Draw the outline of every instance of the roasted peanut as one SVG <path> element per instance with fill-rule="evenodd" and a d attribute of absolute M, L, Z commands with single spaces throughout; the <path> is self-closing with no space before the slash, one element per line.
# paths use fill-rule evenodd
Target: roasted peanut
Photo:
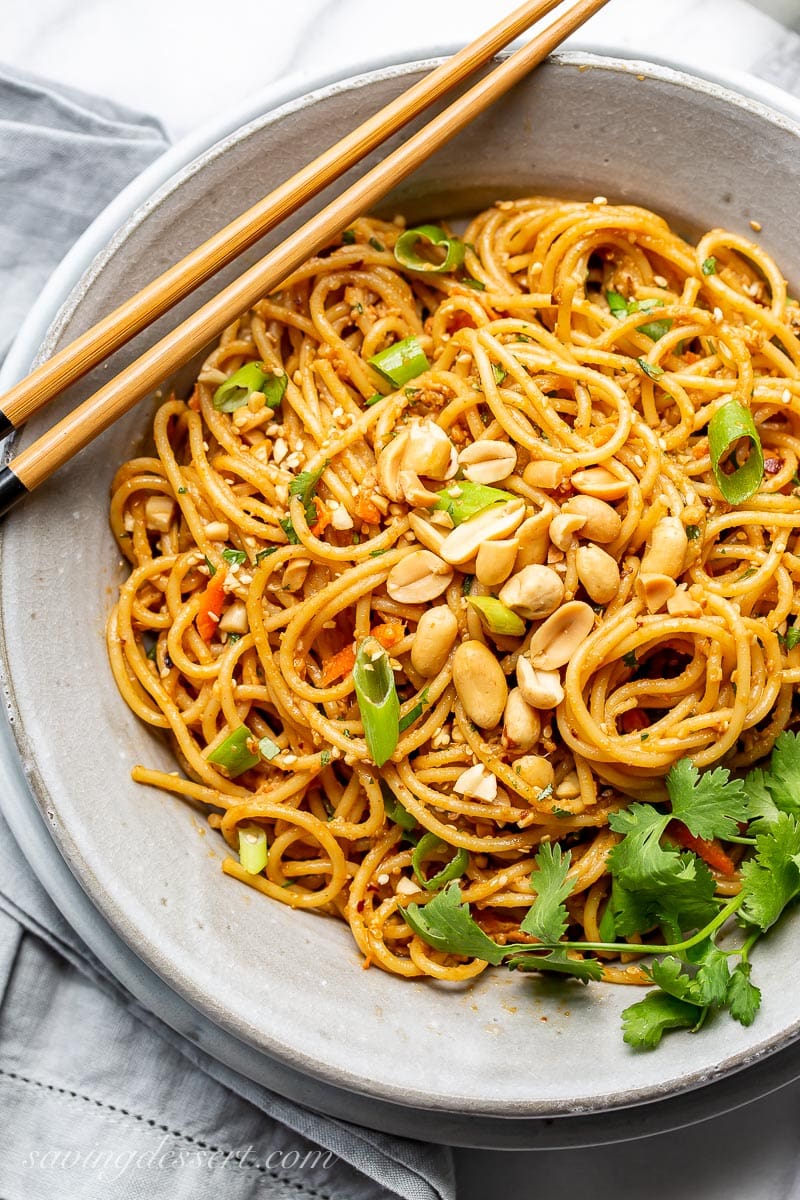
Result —
<path fill-rule="evenodd" d="M 420 482 L 420 475 L 443 481 L 455 472 L 457 465 L 455 448 L 442 428 L 430 420 L 415 420 L 399 431 L 378 455 L 376 469 L 378 482 L 384 495 L 396 503 L 404 500 L 413 505 L 431 507 L 438 497 Z"/>
<path fill-rule="evenodd" d="M 458 621 L 447 605 L 438 605 L 424 612 L 417 626 L 410 653 L 411 663 L 416 672 L 426 678 L 432 678 L 442 670 L 458 633 Z"/>
<path fill-rule="evenodd" d="M 665 575 L 677 580 L 683 570 L 688 544 L 688 538 L 682 522 L 677 517 L 665 517 L 658 521 L 651 533 L 648 545 L 641 562 L 641 573 L 646 574 Z"/>
<path fill-rule="evenodd" d="M 413 420 L 407 428 L 407 438 L 403 456 L 403 467 L 420 475 L 436 480 L 443 481 L 456 472 L 456 455 L 455 448 L 446 433 L 435 421 L 427 420 Z"/>
<path fill-rule="evenodd" d="M 241 634 L 247 633 L 249 629 L 249 623 L 245 603 L 240 600 L 236 600 L 226 608 L 221 617 L 218 628 L 221 632 Z"/>
<path fill-rule="evenodd" d="M 498 594 L 502 603 L 527 619 L 542 619 L 555 611 L 563 599 L 564 587 L 560 577 L 551 567 L 535 564 L 526 567 L 508 579 Z"/>
<path fill-rule="evenodd" d="M 562 507 L 562 513 L 569 513 L 585 517 L 585 523 L 580 531 L 581 537 L 602 544 L 610 543 L 619 535 L 621 527 L 621 518 L 612 506 L 601 500 L 591 496 L 577 496 L 566 502 Z"/>
<path fill-rule="evenodd" d="M 570 481 L 575 490 L 583 494 L 607 501 L 619 500 L 625 497 L 628 493 L 630 485 L 625 479 L 621 479 L 604 466 L 598 466 L 579 470 L 572 475 Z"/>
<path fill-rule="evenodd" d="M 438 597 L 447 589 L 453 577 L 453 571 L 441 558 L 426 549 L 413 552 L 395 564 L 390 571 L 386 583 L 386 589 L 390 597 L 399 603 L 414 604 L 425 603 Z"/>
<path fill-rule="evenodd" d="M 550 542 L 563 552 L 569 550 L 575 534 L 586 525 L 586 518 L 578 514 L 568 513 L 560 513 L 550 522 L 549 533 Z"/>
<path fill-rule="evenodd" d="M 408 512 L 409 524 L 419 542 L 427 549 L 439 556 L 445 535 L 442 531 L 425 518 L 414 512 Z"/>
<path fill-rule="evenodd" d="M 476 561 L 476 575 L 479 581 L 489 589 L 497 586 L 507 579 L 514 567 L 518 548 L 518 541 L 514 538 L 483 542 L 478 550 Z"/>
<path fill-rule="evenodd" d="M 496 800 L 497 794 L 497 777 L 491 772 L 487 770 L 483 763 L 478 763 L 464 770 L 455 781 L 453 785 L 453 790 L 468 797 L 490 801 Z"/>
<path fill-rule="evenodd" d="M 594 613 L 588 605 L 581 601 L 572 601 L 563 605 L 546 620 L 536 631 L 529 647 L 530 658 L 534 667 L 541 670 L 555 670 L 567 664 L 575 651 L 587 637 L 594 625 Z"/>
<path fill-rule="evenodd" d="M 541 721 L 537 710 L 527 702 L 517 686 L 510 691 L 504 712 L 503 745 L 513 753 L 525 753 L 537 743 L 541 734 Z"/>
<path fill-rule="evenodd" d="M 516 671 L 518 687 L 524 699 L 535 708 L 548 711 L 556 708 L 564 698 L 564 693 L 559 672 L 555 670 L 542 670 L 534 667 L 529 659 L 523 655 L 518 659 Z"/>
<path fill-rule="evenodd" d="M 522 475 L 523 480 L 529 487 L 544 490 L 552 490 L 556 488 L 562 483 L 564 476 L 564 469 L 562 463 L 546 460 L 531 461 L 525 468 Z"/>
<path fill-rule="evenodd" d="M 573 799 L 577 797 L 581 794 L 581 789 L 577 771 L 569 771 L 555 789 L 555 795 L 561 799 Z"/>
<path fill-rule="evenodd" d="M 578 579 L 591 599 L 598 604 L 608 604 L 618 593 L 620 586 L 620 573 L 618 565 L 614 558 L 597 545 L 583 545 L 578 548 L 576 556 L 576 566 Z"/>
<path fill-rule="evenodd" d="M 512 535 L 521 523 L 524 515 L 524 501 L 515 498 L 502 504 L 483 510 L 458 526 L 447 535 L 443 543 L 441 553 L 444 560 L 453 565 L 460 565 L 467 562 L 476 555 L 482 543 L 489 540 L 502 540 Z"/>
<path fill-rule="evenodd" d="M 464 476 L 470 481 L 483 484 L 492 484 L 506 479 L 515 469 L 517 458 L 516 450 L 507 442 L 485 439 L 481 439 L 465 447 L 458 455 L 458 462 L 464 469 Z"/>
<path fill-rule="evenodd" d="M 467 715 L 474 724 L 484 729 L 493 729 L 498 725 L 503 715 L 508 696 L 508 688 L 502 668 L 492 652 L 481 641 L 469 640 L 458 646 L 453 657 L 453 680 L 457 694 Z"/>
<path fill-rule="evenodd" d="M 527 755 L 517 760 L 514 765 L 514 772 L 519 775 L 521 779 L 531 787 L 543 791 L 547 788 L 552 786 L 554 781 L 554 770 L 551 763 L 544 757 L 537 755 Z"/>
<path fill-rule="evenodd" d="M 641 573 L 636 580 L 636 589 L 647 609 L 651 613 L 659 612 L 675 593 L 677 586 L 674 579 L 665 574 Z"/>
<path fill-rule="evenodd" d="M 681 585 L 666 601 L 667 611 L 672 615 L 679 615 L 697 618 L 702 616 L 702 606 L 688 594 L 685 585 Z"/>
<path fill-rule="evenodd" d="M 145 525 L 148 530 L 160 532 L 166 532 L 170 529 L 176 508 L 176 503 L 171 497 L 164 495 L 152 495 L 145 501 Z"/>

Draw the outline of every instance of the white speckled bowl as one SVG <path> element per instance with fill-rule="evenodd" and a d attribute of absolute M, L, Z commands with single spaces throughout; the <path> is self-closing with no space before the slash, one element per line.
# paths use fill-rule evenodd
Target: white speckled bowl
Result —
<path fill-rule="evenodd" d="M 197 1027 L 216 1028 L 222 1043 L 239 1046 L 237 1067 L 313 1105 L 404 1132 L 502 1144 L 504 1121 L 519 1131 L 542 1117 L 602 1113 L 692 1090 L 792 1043 L 800 1026 L 800 995 L 785 982 L 793 976 L 797 920 L 785 922 L 756 956 L 764 1007 L 750 1030 L 722 1020 L 696 1036 L 671 1036 L 656 1054 L 635 1054 L 620 1041 L 619 1012 L 633 998 L 627 989 L 547 985 L 492 971 L 468 987 L 401 982 L 376 970 L 364 972 L 345 926 L 269 903 L 219 873 L 222 845 L 189 806 L 129 781 L 132 762 L 174 767 L 166 747 L 134 718 L 117 694 L 106 661 L 102 630 L 120 572 L 106 520 L 107 488 L 116 465 L 132 452 L 148 423 L 146 405 L 119 423 L 6 521 L 0 546 L 2 657 L 14 734 L 27 780 L 61 853 L 104 921 L 146 964 L 141 989 L 157 1009 L 151 971 L 197 1014 Z M 799 127 L 753 101 L 663 68 L 570 54 L 552 60 L 399 188 L 388 208 L 431 216 L 534 190 L 645 203 L 689 231 L 720 223 L 748 233 L 753 218 L 790 279 L 800 281 L 800 248 L 795 235 L 800 176 Z M 45 356 L 363 117 L 417 78 L 423 66 L 412 63 L 328 87 L 249 122 L 169 179 L 130 216 L 93 261 L 97 235 L 90 235 L 49 294 L 65 301 L 40 350 Z M 61 413 L 107 375 L 106 367 L 62 398 Z M 140 351 L 159 326 L 119 354 L 112 368 Z M 29 360 L 34 322 L 14 360 L 18 370 Z M 87 269 L 68 297 L 64 285 L 78 261 Z M 18 814 L 15 825 L 32 854 L 33 835 Z M 45 426 L 36 419 L 20 440 L 25 444 Z M 159 166 L 150 172 L 154 183 L 166 178 Z M 17 806 L 27 803 L 16 779 Z"/>

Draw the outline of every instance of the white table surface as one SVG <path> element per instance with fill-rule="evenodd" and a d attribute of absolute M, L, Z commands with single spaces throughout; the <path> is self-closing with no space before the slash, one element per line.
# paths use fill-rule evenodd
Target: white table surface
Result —
<path fill-rule="evenodd" d="M 207 0 L 2 0 L 0 15 L 0 57 L 12 64 L 157 115 L 175 140 L 277 77 L 298 72 L 311 86 L 317 77 L 335 72 L 346 76 L 378 56 L 416 57 L 440 46 L 466 41 L 514 6 L 512 0 L 404 0 L 400 6 L 379 5 L 373 0 L 238 0 L 230 6 Z M 457 1151 L 460 1200 L 494 1197 L 611 1196 L 640 1200 L 789 1200 L 800 1197 L 800 1170 L 796 1134 L 800 1112 L 800 1088 L 794 1087 L 696 1129 L 601 1150 L 521 1154 Z M 786 28 L 800 29 L 800 0 L 709 0 L 613 0 L 574 40 L 574 44 L 646 58 L 668 59 L 705 74 L 748 70 L 800 96 L 800 37 Z"/>

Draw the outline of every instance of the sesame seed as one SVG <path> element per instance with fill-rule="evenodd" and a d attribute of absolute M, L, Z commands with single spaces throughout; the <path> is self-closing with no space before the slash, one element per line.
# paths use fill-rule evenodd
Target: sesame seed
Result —
<path fill-rule="evenodd" d="M 664 276 L 660 275 L 654 275 L 654 283 L 658 286 L 663 288 L 667 287 L 667 280 Z"/>
<path fill-rule="evenodd" d="M 762 229 L 762 225 L 759 221 L 755 220 L 750 220 L 749 224 L 752 230 L 759 233 Z"/>
<path fill-rule="evenodd" d="M 713 318 L 714 322 L 718 324 L 722 322 L 723 318 L 723 313 L 720 307 L 715 307 L 713 311 Z"/>
<path fill-rule="evenodd" d="M 600 195 L 593 198 L 592 204 L 600 206 L 607 205 L 608 201 L 607 197 Z"/>

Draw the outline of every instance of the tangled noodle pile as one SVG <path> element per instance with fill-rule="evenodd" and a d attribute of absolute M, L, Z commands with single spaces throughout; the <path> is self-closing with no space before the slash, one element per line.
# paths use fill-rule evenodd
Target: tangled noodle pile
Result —
<path fill-rule="evenodd" d="M 473 918 L 494 939 L 516 941 L 531 901 L 532 858 L 543 839 L 571 848 L 569 924 L 595 942 L 608 896 L 609 815 L 634 800 L 663 801 L 665 772 L 681 757 L 741 769 L 764 757 L 790 721 L 800 653 L 792 622 L 799 609 L 800 310 L 775 263 L 751 241 L 718 229 L 689 245 L 653 213 L 639 208 L 534 198 L 500 203 L 476 217 L 460 240 L 443 229 L 365 219 L 232 326 L 206 360 L 189 399 L 167 398 L 154 417 L 154 453 L 122 465 L 113 483 L 111 527 L 132 569 L 109 622 L 109 650 L 118 687 L 136 715 L 169 735 L 186 778 L 137 767 L 133 777 L 205 803 L 233 852 L 223 870 L 282 903 L 344 917 L 365 960 L 400 975 L 464 980 L 485 969 L 485 961 L 435 949 L 413 933 L 400 911 L 457 878 Z M 722 895 L 735 895 L 741 846 L 700 845 Z M 603 961 L 604 979 L 635 984 L 647 981 L 624 957 Z"/>

